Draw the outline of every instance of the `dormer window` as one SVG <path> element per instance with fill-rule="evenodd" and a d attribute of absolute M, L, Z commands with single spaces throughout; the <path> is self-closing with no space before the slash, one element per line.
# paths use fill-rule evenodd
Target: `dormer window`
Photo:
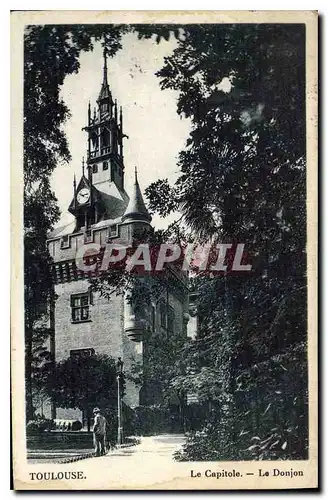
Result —
<path fill-rule="evenodd" d="M 106 147 L 110 145 L 110 133 L 106 126 L 102 131 L 101 136 L 101 143 L 102 147 Z"/>
<path fill-rule="evenodd" d="M 118 225 L 116 224 L 109 226 L 108 237 L 108 239 L 114 238 L 118 236 Z"/>
<path fill-rule="evenodd" d="M 60 245 L 62 249 L 69 248 L 70 246 L 69 235 L 65 235 L 61 238 L 61 242 Z"/>
<path fill-rule="evenodd" d="M 89 229 L 84 232 L 84 243 L 89 243 L 93 242 L 93 233 L 91 229 Z"/>
<path fill-rule="evenodd" d="M 91 136 L 92 150 L 94 150 L 94 151 L 98 149 L 98 138 L 96 133 L 93 133 Z"/>

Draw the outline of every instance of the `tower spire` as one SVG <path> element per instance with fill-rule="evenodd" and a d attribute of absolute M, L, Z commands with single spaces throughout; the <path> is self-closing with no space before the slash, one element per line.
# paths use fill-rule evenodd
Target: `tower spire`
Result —
<path fill-rule="evenodd" d="M 129 203 L 123 216 L 122 220 L 127 222 L 134 221 L 142 221 L 150 223 L 152 218 L 149 213 L 145 205 L 137 177 L 137 168 L 135 165 L 135 179 L 130 198 Z"/>
<path fill-rule="evenodd" d="M 103 85 L 108 85 L 107 74 L 107 53 L 106 48 L 104 48 L 103 55 L 104 59 L 103 74 Z"/>
<path fill-rule="evenodd" d="M 122 106 L 120 106 L 120 126 L 121 132 L 123 135 L 123 117 Z"/>
<path fill-rule="evenodd" d="M 114 117 L 117 124 L 118 115 L 117 112 L 117 99 L 115 99 L 114 106 Z"/>
<path fill-rule="evenodd" d="M 104 49 L 104 82 L 108 83 L 107 82 L 107 55 L 106 46 Z"/>
<path fill-rule="evenodd" d="M 76 209 L 77 203 L 77 196 L 76 181 L 76 177 L 74 172 L 73 183 L 74 199 L 74 209 Z"/>
<path fill-rule="evenodd" d="M 90 126 L 91 122 L 91 104 L 89 99 L 88 106 L 88 126 Z"/>
<path fill-rule="evenodd" d="M 82 158 L 82 174 L 84 177 L 85 173 L 85 168 L 84 155 Z"/>

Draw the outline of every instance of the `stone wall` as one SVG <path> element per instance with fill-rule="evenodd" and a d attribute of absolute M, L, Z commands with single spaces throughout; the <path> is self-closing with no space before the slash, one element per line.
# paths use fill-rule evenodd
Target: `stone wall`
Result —
<path fill-rule="evenodd" d="M 92 432 L 80 432 L 82 431 L 68 432 L 53 431 L 49 432 L 44 432 L 39 434 L 27 436 L 27 450 L 44 449 L 50 449 L 54 450 L 63 449 L 93 449 L 93 437 Z"/>
<path fill-rule="evenodd" d="M 124 371 L 129 373 L 134 360 L 142 361 L 142 347 L 133 342 L 124 334 L 124 301 L 122 297 L 114 295 L 109 301 L 105 298 L 93 293 L 93 305 L 90 305 L 90 321 L 78 323 L 71 323 L 71 294 L 87 292 L 89 284 L 85 279 L 73 282 L 56 285 L 55 291 L 58 296 L 56 303 L 55 320 L 56 342 L 56 362 L 70 357 L 70 350 L 75 349 L 94 348 L 97 354 L 106 354 L 116 359 L 120 356 L 124 361 Z M 126 404 L 132 407 L 139 406 L 139 388 L 131 381 L 127 380 L 125 400 Z M 57 408 L 57 418 L 67 419 L 76 418 L 81 420 L 81 411 L 65 409 Z"/>
<path fill-rule="evenodd" d="M 106 354 L 115 358 L 119 356 L 123 357 L 123 346 L 122 342 L 123 326 L 123 298 L 114 295 L 109 301 L 105 298 L 93 293 L 93 305 L 90 305 L 90 321 L 78 323 L 73 323 L 71 319 L 71 294 L 87 292 L 89 285 L 86 279 L 57 285 L 56 284 L 55 291 L 58 296 L 56 303 L 55 320 L 56 342 L 56 361 L 68 358 L 72 349 L 94 348 L 97 354 Z"/>
<path fill-rule="evenodd" d="M 106 354 L 116 359 L 120 356 L 124 362 L 124 371 L 128 376 L 131 372 L 134 362 L 143 362 L 143 353 L 146 349 L 142 342 L 133 342 L 128 336 L 124 329 L 125 325 L 124 315 L 126 306 L 123 297 L 114 295 L 109 300 L 93 292 L 90 307 L 90 317 L 88 321 L 76 323 L 72 322 L 71 309 L 71 295 L 88 292 L 89 284 L 87 279 L 70 280 L 66 276 L 67 281 L 61 282 L 55 285 L 55 292 L 58 296 L 55 307 L 55 356 L 57 362 L 69 358 L 71 350 L 93 348 L 97 354 Z M 187 336 L 185 316 L 188 311 L 188 294 L 186 289 L 179 292 L 175 287 L 177 283 L 172 275 L 172 283 L 163 292 L 161 297 L 154 297 L 152 303 L 155 307 L 155 332 L 166 337 L 170 335 Z M 49 250 L 56 263 L 72 259 L 78 247 L 83 244 L 83 234 L 70 235 L 69 248 L 61 249 L 60 244 L 60 237 L 49 242 Z M 139 392 L 141 388 L 126 377 L 126 393 L 124 400 L 129 407 L 139 406 Z M 160 305 L 161 301 L 174 309 L 174 326 L 171 332 L 161 326 L 160 317 Z M 132 238 L 132 230 L 144 229 L 143 225 L 121 224 L 119 228 L 119 236 L 128 240 Z M 74 410 L 57 409 L 57 418 L 66 419 L 81 419 L 81 411 Z M 94 231 L 94 241 L 100 244 L 105 244 L 108 232 L 105 226 Z M 148 313 L 151 324 L 151 306 Z"/>

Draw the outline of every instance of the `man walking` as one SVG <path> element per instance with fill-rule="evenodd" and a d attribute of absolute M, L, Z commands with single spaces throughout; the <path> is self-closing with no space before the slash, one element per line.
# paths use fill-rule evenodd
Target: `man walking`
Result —
<path fill-rule="evenodd" d="M 93 409 L 94 419 L 94 425 L 93 429 L 94 443 L 96 456 L 100 456 L 105 454 L 105 446 L 106 426 L 107 422 L 105 418 L 101 413 L 99 407 Z"/>

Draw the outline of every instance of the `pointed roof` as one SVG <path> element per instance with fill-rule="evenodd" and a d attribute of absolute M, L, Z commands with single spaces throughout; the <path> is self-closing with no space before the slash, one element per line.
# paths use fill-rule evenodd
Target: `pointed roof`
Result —
<path fill-rule="evenodd" d="M 128 205 L 124 214 L 121 221 L 140 221 L 138 220 L 150 222 L 152 218 L 151 217 L 145 205 L 140 188 L 137 177 L 137 169 L 135 169 L 135 180 L 130 199 Z"/>
<path fill-rule="evenodd" d="M 106 49 L 104 49 L 104 54 L 103 52 L 104 57 L 103 76 L 103 80 L 101 88 L 99 95 L 98 100 L 99 101 L 103 99 L 110 98 L 112 102 L 112 97 L 108 82 L 107 75 L 107 58 Z"/>

